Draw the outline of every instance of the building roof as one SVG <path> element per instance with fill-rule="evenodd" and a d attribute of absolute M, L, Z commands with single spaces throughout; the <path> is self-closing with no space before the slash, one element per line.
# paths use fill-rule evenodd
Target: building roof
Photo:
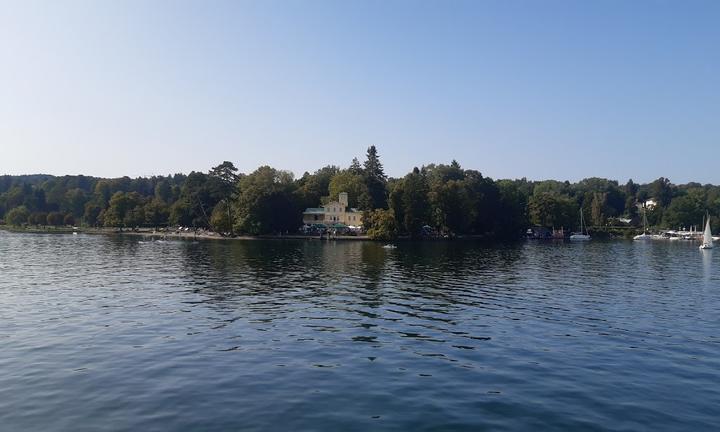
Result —
<path fill-rule="evenodd" d="M 307 214 L 323 214 L 325 213 L 325 209 L 323 208 L 306 208 L 306 210 L 302 213 Z"/>

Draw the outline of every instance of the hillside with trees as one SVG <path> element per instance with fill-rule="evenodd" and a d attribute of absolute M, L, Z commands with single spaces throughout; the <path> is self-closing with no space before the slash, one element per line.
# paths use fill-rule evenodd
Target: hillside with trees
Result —
<path fill-rule="evenodd" d="M 58 177 L 49 175 L 0 176 L 0 220 L 5 224 L 19 226 L 73 226 L 126 228 L 180 226 L 210 229 L 228 235 L 245 234 L 294 233 L 302 224 L 302 209 L 327 202 L 341 192 L 348 192 L 351 206 L 365 211 L 365 227 L 370 237 L 387 240 L 400 235 L 415 238 L 432 233 L 443 236 L 470 235 L 501 239 L 520 237 L 529 226 L 577 229 L 580 208 L 592 229 L 635 228 L 641 224 L 641 212 L 645 212 L 651 226 L 658 228 L 680 228 L 700 224 L 705 214 L 720 215 L 720 187 L 695 183 L 675 185 L 663 176 L 648 184 L 625 183 L 601 178 L 588 178 L 575 183 L 564 181 L 494 180 L 475 170 L 465 169 L 457 162 L 416 167 L 403 177 L 390 179 L 385 173 L 377 148 L 370 146 L 362 163 L 355 157 L 347 168 L 327 166 L 297 178 L 291 172 L 263 166 L 250 173 L 240 174 L 232 162 L 226 161 L 204 172 L 151 177 L 106 179 L 79 175 Z M 715 230 L 720 229 L 720 218 L 713 219 Z"/>

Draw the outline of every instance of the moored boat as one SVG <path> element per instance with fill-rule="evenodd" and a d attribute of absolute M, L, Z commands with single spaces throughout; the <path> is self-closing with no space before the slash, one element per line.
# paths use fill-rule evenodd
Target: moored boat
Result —
<path fill-rule="evenodd" d="M 577 241 L 587 241 L 591 239 L 591 238 L 585 226 L 585 230 L 583 230 L 585 224 L 584 223 L 584 218 L 582 208 L 580 210 L 580 232 L 578 233 L 574 233 L 570 236 L 570 240 Z"/>
<path fill-rule="evenodd" d="M 637 241 L 649 240 L 654 239 L 652 235 L 648 234 L 647 229 L 647 223 L 646 210 L 644 210 L 643 213 L 643 233 L 635 236 L 633 239 Z"/>

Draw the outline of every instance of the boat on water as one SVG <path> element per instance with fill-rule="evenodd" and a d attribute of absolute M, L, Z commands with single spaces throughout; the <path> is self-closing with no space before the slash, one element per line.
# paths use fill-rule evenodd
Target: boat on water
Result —
<path fill-rule="evenodd" d="M 644 209 L 643 214 L 643 233 L 638 235 L 634 236 L 633 240 L 639 241 L 650 240 L 654 238 L 655 237 L 649 234 L 648 235 L 647 226 L 647 219 L 646 212 Z"/>
<path fill-rule="evenodd" d="M 712 249 L 713 247 L 713 239 L 711 231 L 710 222 L 710 218 L 708 214 L 703 235 L 703 243 L 698 247 L 701 249 Z"/>
<path fill-rule="evenodd" d="M 396 249 L 397 247 L 395 245 L 391 244 L 386 244 L 381 248 L 388 249 Z"/>
<path fill-rule="evenodd" d="M 584 218 L 582 208 L 580 210 L 580 233 L 573 233 L 569 238 L 573 241 L 587 241 L 591 239 L 584 222 Z"/>

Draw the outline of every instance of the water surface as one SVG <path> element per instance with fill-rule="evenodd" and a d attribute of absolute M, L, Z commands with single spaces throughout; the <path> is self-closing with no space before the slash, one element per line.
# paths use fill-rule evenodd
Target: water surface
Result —
<path fill-rule="evenodd" d="M 342 430 L 716 430 L 720 400 L 720 254 L 683 242 L 521 243 L 501 246 L 476 243 L 401 243 L 392 251 L 374 243 L 301 241 L 153 241 L 136 237 L 13 234 L 0 231 L 0 429 L 18 431 L 111 431 Z"/>

